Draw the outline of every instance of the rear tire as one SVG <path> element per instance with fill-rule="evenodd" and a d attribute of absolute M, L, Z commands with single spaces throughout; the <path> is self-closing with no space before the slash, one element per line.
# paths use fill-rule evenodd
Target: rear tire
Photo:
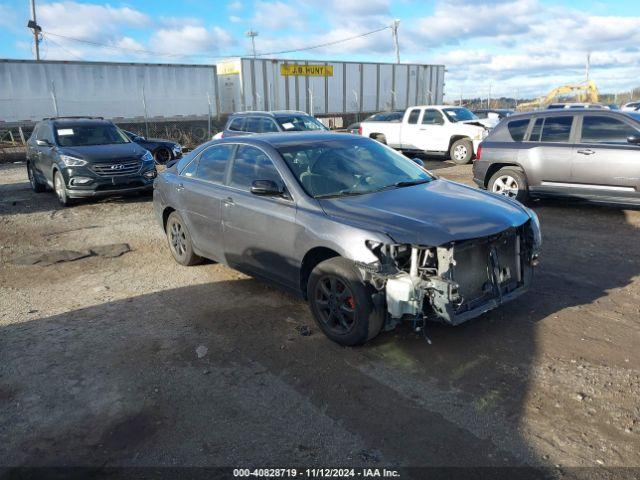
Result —
<path fill-rule="evenodd" d="M 376 309 L 372 300 L 373 289 L 362 281 L 359 273 L 355 268 L 353 262 L 341 257 L 335 257 L 319 263 L 311 273 L 307 286 L 307 294 L 311 311 L 319 327 L 328 338 L 341 345 L 349 346 L 360 345 L 374 338 L 381 330 L 384 319 L 384 313 Z"/>
<path fill-rule="evenodd" d="M 46 186 L 39 181 L 32 167 L 30 161 L 27 165 L 27 171 L 29 180 L 31 187 L 34 192 L 39 193 L 46 191 Z"/>
<path fill-rule="evenodd" d="M 176 262 L 184 266 L 191 266 L 202 262 L 202 258 L 194 253 L 191 237 L 182 218 L 178 212 L 174 211 L 168 217 L 165 229 L 170 250 Z"/>
<path fill-rule="evenodd" d="M 172 155 L 168 148 L 163 147 L 159 147 L 153 154 L 154 158 L 156 164 L 160 165 L 164 165 L 172 159 Z"/>
<path fill-rule="evenodd" d="M 373 139 L 385 145 L 387 144 L 386 137 L 385 135 L 381 134 L 375 134 L 373 137 Z"/>
<path fill-rule="evenodd" d="M 473 156 L 473 146 L 472 142 L 468 139 L 459 139 L 452 144 L 449 151 L 449 155 L 451 160 L 458 165 L 463 165 L 468 164 L 471 160 Z"/>
<path fill-rule="evenodd" d="M 528 183 L 525 174 L 521 169 L 514 167 L 504 167 L 497 171 L 491 178 L 488 184 L 487 189 L 493 193 L 513 198 L 523 203 L 527 200 L 529 195 L 528 188 Z"/>

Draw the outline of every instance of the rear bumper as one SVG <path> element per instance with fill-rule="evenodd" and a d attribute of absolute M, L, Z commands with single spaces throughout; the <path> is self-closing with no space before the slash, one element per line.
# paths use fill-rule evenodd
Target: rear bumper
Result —
<path fill-rule="evenodd" d="M 473 162 L 472 172 L 473 174 L 473 180 L 479 188 L 486 189 L 485 181 L 487 172 L 490 165 L 488 162 L 478 161 L 477 160 Z"/>

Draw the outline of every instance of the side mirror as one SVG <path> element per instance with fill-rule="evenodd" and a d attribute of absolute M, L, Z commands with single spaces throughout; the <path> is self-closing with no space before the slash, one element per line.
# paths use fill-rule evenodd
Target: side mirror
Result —
<path fill-rule="evenodd" d="M 424 167 L 424 161 L 417 157 L 414 157 L 410 159 L 412 160 L 412 161 L 421 167 Z"/>
<path fill-rule="evenodd" d="M 36 139 L 36 144 L 39 146 L 47 146 L 45 147 L 51 146 L 50 142 L 47 140 L 38 139 L 37 141 Z"/>
<path fill-rule="evenodd" d="M 252 182 L 251 191 L 252 194 L 264 196 L 277 196 L 282 195 L 283 191 L 277 184 L 277 183 L 271 180 L 256 180 Z"/>
<path fill-rule="evenodd" d="M 147 139 L 143 136 L 134 136 L 133 141 L 136 142 L 140 141 L 144 141 Z"/>
<path fill-rule="evenodd" d="M 640 135 L 633 135 L 628 137 L 627 138 L 627 142 L 631 144 L 638 145 L 640 145 Z"/>

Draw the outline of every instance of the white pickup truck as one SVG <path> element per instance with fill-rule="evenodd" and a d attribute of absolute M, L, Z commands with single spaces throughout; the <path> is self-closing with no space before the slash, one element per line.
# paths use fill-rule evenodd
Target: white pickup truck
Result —
<path fill-rule="evenodd" d="M 383 122 L 361 122 L 360 127 L 360 134 L 377 140 L 399 150 L 435 155 L 448 156 L 457 164 L 465 164 L 470 162 L 476 153 L 478 145 L 488 135 L 488 130 L 471 111 L 463 107 L 430 105 L 411 107 L 407 109 L 401 123 Z"/>

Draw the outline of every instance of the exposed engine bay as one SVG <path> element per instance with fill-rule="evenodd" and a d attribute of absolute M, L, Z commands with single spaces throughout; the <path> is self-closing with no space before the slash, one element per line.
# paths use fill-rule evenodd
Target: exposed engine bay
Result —
<path fill-rule="evenodd" d="M 371 263 L 357 263 L 362 275 L 384 298 L 387 314 L 387 328 L 392 328 L 402 319 L 437 320 L 456 325 L 475 317 L 525 292 L 529 286 L 538 254 L 536 240 L 529 221 L 519 227 L 511 228 L 493 236 L 461 241 L 456 241 L 436 247 L 402 244 L 387 244 L 368 242 L 367 246 L 380 261 Z"/>

